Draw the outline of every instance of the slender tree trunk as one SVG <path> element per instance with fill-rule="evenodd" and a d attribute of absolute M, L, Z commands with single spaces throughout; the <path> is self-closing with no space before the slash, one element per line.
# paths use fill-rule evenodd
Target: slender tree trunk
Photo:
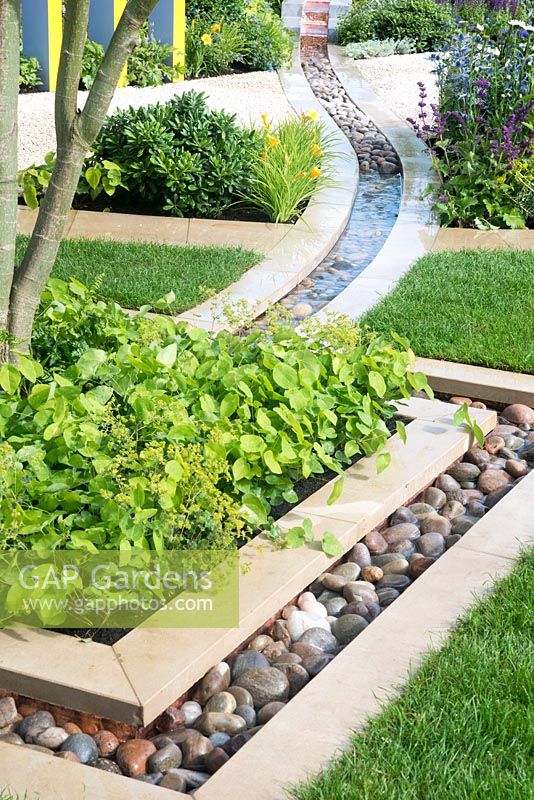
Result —
<path fill-rule="evenodd" d="M 40 209 L 36 225 L 22 263 L 15 273 L 11 293 L 9 313 L 9 332 L 21 342 L 19 349 L 28 349 L 35 314 L 42 292 L 55 261 L 85 157 L 101 128 L 125 63 L 136 42 L 139 31 L 159 0 L 129 0 L 109 45 L 82 112 L 76 111 L 76 101 L 87 23 L 89 0 L 67 0 L 56 102 L 56 127 L 58 146 L 56 166 Z"/>
<path fill-rule="evenodd" d="M 15 262 L 17 207 L 17 135 L 19 76 L 19 51 L 21 8 L 21 0 L 0 0 L 0 362 L 6 358 L 8 347 L 7 338 L 9 301 L 12 285 Z"/>

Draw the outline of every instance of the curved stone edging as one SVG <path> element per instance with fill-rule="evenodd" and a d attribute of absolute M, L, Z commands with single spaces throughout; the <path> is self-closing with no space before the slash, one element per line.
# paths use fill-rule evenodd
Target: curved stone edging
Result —
<path fill-rule="evenodd" d="M 340 46 L 330 45 L 328 51 L 331 64 L 344 89 L 352 100 L 377 126 L 396 150 L 402 164 L 403 182 L 401 204 L 397 220 L 381 251 L 361 274 L 353 281 L 332 301 L 325 306 L 320 313 L 330 312 L 345 313 L 352 317 L 358 317 L 389 292 L 415 261 L 430 250 L 439 230 L 438 226 L 432 218 L 430 199 L 421 200 L 421 194 L 433 178 L 432 163 L 424 147 L 409 128 L 387 108 L 371 87 L 363 78 L 354 61 L 343 54 Z"/>
<path fill-rule="evenodd" d="M 197 326 L 217 330 L 227 328 L 227 323 L 217 321 L 217 306 L 238 303 L 245 301 L 253 308 L 255 317 L 259 316 L 271 305 L 286 295 L 318 266 L 335 244 L 345 229 L 357 191 L 359 173 L 357 160 L 347 139 L 316 99 L 302 71 L 300 64 L 300 50 L 298 41 L 294 49 L 292 67 L 278 71 L 286 97 L 297 114 L 313 110 L 317 112 L 333 141 L 336 152 L 334 161 L 333 178 L 335 186 L 321 190 L 310 202 L 301 217 L 277 245 L 272 248 L 265 259 L 251 269 L 239 280 L 214 298 L 187 311 L 175 318 Z"/>

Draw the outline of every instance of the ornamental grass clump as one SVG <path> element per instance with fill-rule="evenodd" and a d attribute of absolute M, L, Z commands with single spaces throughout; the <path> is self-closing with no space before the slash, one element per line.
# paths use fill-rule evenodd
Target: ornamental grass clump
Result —
<path fill-rule="evenodd" d="M 414 371 L 415 355 L 401 337 L 375 335 L 342 318 L 304 334 L 285 324 L 241 336 L 222 331 L 216 335 L 163 317 L 128 316 L 115 304 L 96 299 L 79 281 L 50 280 L 34 328 L 33 356 L 21 355 L 17 364 L 0 365 L 0 547 L 97 550 L 136 547 L 160 550 L 166 548 L 232 548 L 247 534 L 271 526 L 270 508 L 299 500 L 294 486 L 301 480 L 330 470 L 337 473 L 356 456 L 381 452 L 391 432 L 385 423 L 396 413 L 395 402 L 410 395 L 411 389 L 428 389 L 425 377 Z M 387 454 L 379 455 L 380 468 L 387 466 Z M 399 435 L 406 435 L 399 421 Z"/>
<path fill-rule="evenodd" d="M 298 118 L 290 118 L 274 126 L 263 114 L 262 151 L 253 164 L 251 177 L 244 198 L 247 205 L 258 209 L 273 222 L 287 222 L 299 216 L 310 199 L 321 189 L 334 185 L 332 177 L 332 166 L 334 155 L 333 137 L 327 133 L 316 112 L 312 110 Z"/>
<path fill-rule="evenodd" d="M 534 26 L 512 19 L 503 26 L 491 23 L 471 25 L 460 22 L 444 54 L 437 56 L 436 70 L 439 93 L 438 105 L 428 107 L 425 86 L 421 82 L 418 120 L 410 120 L 420 138 L 430 146 L 441 183 L 435 205 L 443 225 L 489 228 L 495 227 L 522 228 L 534 222 L 528 201 L 522 199 L 532 185 L 532 167 L 534 156 Z"/>

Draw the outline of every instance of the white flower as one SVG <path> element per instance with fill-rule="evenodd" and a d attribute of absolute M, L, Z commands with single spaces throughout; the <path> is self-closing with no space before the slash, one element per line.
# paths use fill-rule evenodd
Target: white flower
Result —
<path fill-rule="evenodd" d="M 524 24 L 521 20 L 512 19 L 514 20 L 509 20 L 508 24 L 511 26 L 516 26 L 523 27 L 523 23 Z"/>

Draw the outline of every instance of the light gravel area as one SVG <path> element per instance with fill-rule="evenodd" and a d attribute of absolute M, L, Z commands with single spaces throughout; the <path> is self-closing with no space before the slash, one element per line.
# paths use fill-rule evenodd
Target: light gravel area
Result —
<path fill-rule="evenodd" d="M 258 124 L 262 113 L 267 113 L 272 120 L 280 120 L 294 113 L 284 94 L 278 75 L 273 72 L 254 72 L 243 74 L 165 84 L 159 87 L 141 88 L 127 87 L 116 90 L 109 112 L 130 106 L 138 107 L 159 101 L 164 102 L 190 89 L 207 93 L 209 107 L 223 110 L 236 114 L 241 124 Z M 37 92 L 19 95 L 19 141 L 18 156 L 19 168 L 24 168 L 33 163 L 42 163 L 44 155 L 55 148 L 54 113 L 54 93 Z M 78 104 L 82 109 L 88 92 L 78 92 Z"/>
<path fill-rule="evenodd" d="M 429 52 L 424 54 L 397 55 L 360 60 L 355 61 L 359 70 L 378 95 L 382 97 L 386 105 L 404 121 L 409 117 L 416 118 L 418 113 L 419 91 L 417 83 L 421 81 L 426 85 L 428 95 L 427 103 L 436 103 L 438 98 L 435 75 L 431 74 L 435 64 L 430 58 Z"/>

